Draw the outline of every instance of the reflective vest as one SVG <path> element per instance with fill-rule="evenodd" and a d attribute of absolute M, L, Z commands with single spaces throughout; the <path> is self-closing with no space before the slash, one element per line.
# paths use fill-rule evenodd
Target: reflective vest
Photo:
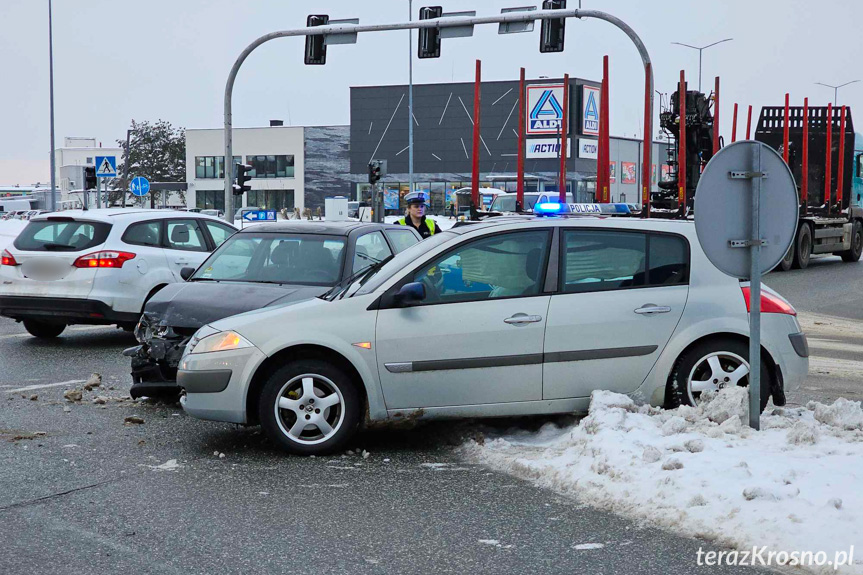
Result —
<path fill-rule="evenodd" d="M 429 236 L 433 236 L 435 234 L 435 230 L 436 226 L 433 220 L 423 219 L 426 226 L 429 231 Z M 398 225 L 408 225 L 405 217 L 403 217 L 395 222 Z"/>

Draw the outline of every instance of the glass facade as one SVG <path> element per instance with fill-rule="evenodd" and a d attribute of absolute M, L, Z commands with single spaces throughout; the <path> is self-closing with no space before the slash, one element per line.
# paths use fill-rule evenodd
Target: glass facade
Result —
<path fill-rule="evenodd" d="M 260 155 L 252 156 L 246 155 L 246 163 L 252 166 L 252 171 L 248 174 L 253 178 L 294 178 L 294 155 Z"/>
<path fill-rule="evenodd" d="M 202 209 L 216 209 L 224 211 L 224 190 L 198 190 L 196 193 L 196 207 Z"/>
<path fill-rule="evenodd" d="M 286 209 L 292 213 L 295 206 L 294 190 L 252 190 L 246 193 L 247 198 L 246 205 L 263 209 L 280 211 L 279 210 Z"/>
<path fill-rule="evenodd" d="M 195 161 L 196 179 L 222 179 L 225 177 L 224 164 L 224 156 L 196 156 Z M 234 156 L 232 164 L 237 164 L 242 162 L 242 156 Z M 235 169 L 233 176 L 236 176 Z"/>

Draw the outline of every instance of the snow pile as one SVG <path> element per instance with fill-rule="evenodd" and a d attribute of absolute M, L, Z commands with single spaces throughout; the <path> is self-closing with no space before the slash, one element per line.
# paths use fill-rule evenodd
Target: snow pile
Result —
<path fill-rule="evenodd" d="M 1 251 L 11 244 L 24 227 L 29 223 L 27 221 L 15 220 L 0 220 L 0 251 Z"/>
<path fill-rule="evenodd" d="M 627 396 L 601 391 L 593 392 L 588 416 L 566 428 L 548 422 L 538 432 L 516 431 L 481 443 L 470 441 L 461 448 L 470 459 L 513 474 L 562 493 L 576 496 L 581 502 L 627 516 L 647 526 L 658 526 L 686 536 L 704 538 L 715 544 L 740 549 L 765 546 L 774 551 L 825 552 L 831 557 L 863 542 L 863 410 L 860 403 L 841 399 L 829 406 L 811 401 L 805 408 L 776 409 L 763 415 L 761 432 L 748 428 L 747 391 L 743 388 L 729 388 L 717 394 L 708 394 L 697 408 L 685 406 L 672 411 L 637 405 Z M 858 548 L 853 565 L 841 567 L 810 567 L 814 571 L 863 574 L 863 552 Z"/>

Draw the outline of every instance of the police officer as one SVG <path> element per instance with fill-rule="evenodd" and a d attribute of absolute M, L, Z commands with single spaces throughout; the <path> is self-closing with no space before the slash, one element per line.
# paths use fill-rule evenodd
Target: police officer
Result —
<path fill-rule="evenodd" d="M 424 239 L 442 231 L 433 219 L 426 218 L 425 214 L 427 198 L 427 194 L 422 191 L 417 191 L 406 194 L 405 198 L 408 208 L 408 215 L 394 222 L 399 225 L 406 225 L 414 228 L 421 236 Z"/>

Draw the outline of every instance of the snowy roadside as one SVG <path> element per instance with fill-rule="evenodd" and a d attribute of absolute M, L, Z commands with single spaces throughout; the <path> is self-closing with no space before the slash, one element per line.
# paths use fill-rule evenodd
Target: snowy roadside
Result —
<path fill-rule="evenodd" d="M 747 427 L 746 389 L 738 388 L 724 390 L 697 408 L 683 407 L 672 412 L 636 405 L 627 396 L 606 392 L 593 392 L 589 415 L 570 426 L 544 425 L 538 432 L 512 431 L 500 437 L 469 441 L 460 449 L 468 459 L 517 476 L 575 498 L 582 503 L 621 514 L 647 526 L 654 526 L 744 552 L 766 546 L 767 552 L 813 553 L 813 562 L 806 556 L 801 566 L 815 573 L 863 574 L 863 410 L 860 403 L 839 399 L 831 407 L 811 401 L 805 408 L 773 409 L 762 417 L 762 430 L 756 433 Z M 852 564 L 826 565 L 853 547 L 857 547 Z M 769 566 L 776 568 L 793 566 L 792 556 L 778 554 Z M 737 561 L 744 560 L 742 553 L 734 556 Z M 813 564 L 820 558 L 823 566 Z"/>

